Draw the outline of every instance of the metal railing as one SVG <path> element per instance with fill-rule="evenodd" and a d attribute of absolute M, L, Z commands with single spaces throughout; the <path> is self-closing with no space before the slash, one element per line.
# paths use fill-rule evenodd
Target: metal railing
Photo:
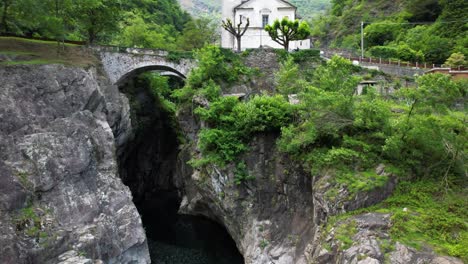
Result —
<path fill-rule="evenodd" d="M 352 61 L 357 61 L 361 64 L 366 64 L 385 65 L 401 67 L 414 68 L 422 69 L 449 68 L 452 70 L 461 71 L 467 70 L 467 68 L 463 66 L 455 67 L 451 67 L 447 65 L 441 64 L 435 64 L 423 62 L 411 62 L 393 59 L 379 58 L 365 57 L 363 58 L 358 55 L 356 51 L 347 50 L 339 49 L 321 49 L 321 56 L 328 58 L 330 58 L 335 55 L 337 55 Z"/>

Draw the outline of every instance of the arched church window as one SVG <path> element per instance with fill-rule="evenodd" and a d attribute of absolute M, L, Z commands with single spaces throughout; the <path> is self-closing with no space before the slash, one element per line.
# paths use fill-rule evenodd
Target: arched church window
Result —
<path fill-rule="evenodd" d="M 263 28 L 269 24 L 269 15 L 264 15 L 266 14 L 262 15 L 262 26 Z"/>

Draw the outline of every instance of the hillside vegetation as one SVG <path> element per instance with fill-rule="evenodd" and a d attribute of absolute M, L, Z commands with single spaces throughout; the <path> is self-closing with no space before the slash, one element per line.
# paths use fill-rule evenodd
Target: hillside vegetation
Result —
<path fill-rule="evenodd" d="M 361 1 L 347 0 L 333 0 L 330 12 L 314 21 L 314 35 L 320 40 L 317 44 L 334 48 L 343 48 L 356 51 L 360 50 L 360 22 L 365 21 L 365 50 L 367 56 L 401 59 L 407 61 L 423 61 L 440 64 L 444 63 L 450 55 L 457 52 L 462 54 L 466 57 L 468 53 L 468 2 L 463 0 L 399 0 L 395 1 L 377 0 L 365 0 Z"/>
<path fill-rule="evenodd" d="M 11 1 L 0 1 L 0 34 L 20 36 L 46 38 L 50 39 L 83 41 L 89 44 L 107 44 L 131 47 L 159 48 L 171 50 L 178 49 L 190 50 L 215 41 L 215 26 L 208 19 L 194 19 L 186 12 L 182 10 L 176 0 L 147 0 L 143 1 L 137 0 L 122 1 L 104 0 L 68 0 L 60 1 L 46 0 L 42 1 L 30 0 L 21 0 Z"/>

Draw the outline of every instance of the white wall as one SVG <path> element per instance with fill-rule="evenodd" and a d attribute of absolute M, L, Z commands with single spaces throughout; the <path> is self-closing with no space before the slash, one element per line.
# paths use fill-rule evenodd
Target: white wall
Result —
<path fill-rule="evenodd" d="M 250 18 L 250 27 L 242 38 L 241 49 L 258 48 L 261 46 L 267 46 L 275 48 L 282 48 L 282 46 L 272 40 L 263 28 L 262 22 L 262 15 L 269 15 L 269 24 L 272 24 L 276 18 L 280 20 L 287 16 L 291 20 L 295 20 L 295 9 L 281 1 L 275 0 L 251 0 L 235 11 L 234 24 L 239 23 L 240 16 Z M 234 7 L 241 4 L 242 0 L 235 1 L 229 0 L 223 0 L 223 19 L 229 18 L 232 19 L 234 15 L 233 10 Z M 227 31 L 223 30 L 222 39 L 222 47 L 235 49 L 237 46 L 235 39 Z M 290 43 L 290 49 L 306 49 L 310 48 L 310 40 L 305 40 L 303 41 L 295 41 Z"/>

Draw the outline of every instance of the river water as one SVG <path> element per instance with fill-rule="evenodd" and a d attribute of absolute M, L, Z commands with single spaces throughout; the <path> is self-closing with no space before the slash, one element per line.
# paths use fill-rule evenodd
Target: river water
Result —
<path fill-rule="evenodd" d="M 225 228 L 216 222 L 200 216 L 194 216 L 178 214 L 178 209 L 180 205 L 180 200 L 175 192 L 159 192 L 150 199 L 146 200 L 138 206 L 140 211 L 148 240 L 151 259 L 153 264 L 244 264 L 244 260 L 237 248 L 235 243 Z"/>

